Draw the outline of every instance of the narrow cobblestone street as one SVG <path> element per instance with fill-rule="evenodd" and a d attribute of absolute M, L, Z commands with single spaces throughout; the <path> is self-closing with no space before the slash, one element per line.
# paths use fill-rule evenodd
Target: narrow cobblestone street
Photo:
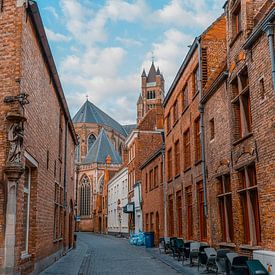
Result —
<path fill-rule="evenodd" d="M 124 239 L 120 239 L 112 236 L 91 234 L 92 233 L 78 233 L 77 248 L 66 255 L 43 272 L 41 274 L 45 275 L 56 274 L 68 275 L 79 274 L 120 274 L 118 275 L 127 274 L 179 274 L 174 270 L 167 265 L 156 259 L 146 251 L 144 247 L 136 247 L 129 244 L 128 240 Z"/>

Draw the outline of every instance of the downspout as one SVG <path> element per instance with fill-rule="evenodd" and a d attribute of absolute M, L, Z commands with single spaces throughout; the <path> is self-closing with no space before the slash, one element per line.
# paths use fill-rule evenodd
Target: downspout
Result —
<path fill-rule="evenodd" d="M 167 237 L 167 188 L 165 174 L 165 135 L 164 131 L 165 130 L 161 131 L 162 141 L 162 170 L 163 188 L 164 206 L 164 236 Z"/>
<path fill-rule="evenodd" d="M 67 150 L 68 136 L 67 138 L 68 134 L 68 121 L 66 121 L 65 132 L 65 137 L 64 154 L 64 209 L 66 209 L 67 205 Z"/>
<path fill-rule="evenodd" d="M 204 135 L 205 137 L 204 128 L 204 106 L 201 102 L 203 96 L 202 93 L 202 81 L 201 54 L 201 49 L 200 38 L 197 39 L 198 51 L 199 73 L 199 85 L 200 103 L 199 107 L 200 115 L 200 135 L 202 159 L 202 171 L 203 185 L 204 205 L 204 214 L 207 219 L 208 217 L 208 210 L 207 197 L 206 178 L 206 172 L 205 153 L 205 142 Z"/>
<path fill-rule="evenodd" d="M 272 72 L 273 90 L 275 96 L 275 62 L 274 45 L 274 24 L 268 23 L 264 29 L 264 30 L 266 33 L 268 38 L 270 54 L 272 67 Z"/>

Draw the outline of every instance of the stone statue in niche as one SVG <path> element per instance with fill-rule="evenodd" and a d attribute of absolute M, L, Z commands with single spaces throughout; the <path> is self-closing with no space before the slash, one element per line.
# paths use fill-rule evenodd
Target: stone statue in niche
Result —
<path fill-rule="evenodd" d="M 8 138 L 10 145 L 8 158 L 8 162 L 11 163 L 17 164 L 21 162 L 21 157 L 23 142 L 23 129 L 20 123 L 16 122 L 11 125 L 8 132 Z"/>

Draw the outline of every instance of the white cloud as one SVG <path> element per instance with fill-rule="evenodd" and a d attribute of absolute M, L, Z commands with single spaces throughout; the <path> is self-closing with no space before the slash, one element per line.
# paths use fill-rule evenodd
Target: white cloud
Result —
<path fill-rule="evenodd" d="M 46 34 L 48 39 L 55 42 L 68 42 L 70 39 L 70 37 L 64 35 L 59 33 L 54 32 L 51 30 L 47 28 L 45 28 Z"/>
<path fill-rule="evenodd" d="M 66 28 L 74 42 L 67 57 L 62 60 L 60 66 L 60 74 L 62 81 L 70 89 L 66 94 L 72 114 L 82 105 L 88 94 L 90 100 L 105 111 L 111 116 L 122 123 L 130 123 L 135 122 L 136 114 L 136 103 L 140 90 L 140 73 L 143 67 L 148 71 L 151 64 L 151 50 L 156 57 L 156 62 L 165 77 L 167 91 L 179 68 L 194 38 L 193 34 L 188 34 L 187 30 L 197 29 L 202 30 L 208 26 L 221 8 L 223 0 L 213 0 L 211 8 L 206 5 L 206 0 L 172 0 L 166 5 L 155 11 L 151 11 L 145 0 L 138 0 L 129 2 L 124 0 L 107 0 L 98 10 L 94 10 L 89 0 L 60 0 L 60 5 L 62 9 Z M 158 40 L 149 45 L 144 45 L 142 39 L 137 40 L 135 36 L 130 36 L 127 32 L 116 37 L 114 41 L 120 43 L 120 47 L 108 46 L 102 47 L 102 42 L 108 42 L 109 31 L 108 26 L 109 21 L 114 22 L 122 21 L 130 23 L 137 22 L 145 27 L 146 31 L 156 28 L 164 30 Z M 127 56 L 126 47 L 140 47 L 149 46 L 150 50 L 146 53 L 140 69 L 137 73 L 131 71 L 125 75 L 125 67 L 122 75 L 121 70 Z M 48 32 L 49 38 L 56 41 L 68 38 L 60 34 Z"/>
<path fill-rule="evenodd" d="M 50 6 L 48 6 L 43 9 L 49 12 L 56 18 L 58 18 L 58 15 L 54 7 Z"/>
<path fill-rule="evenodd" d="M 211 5 L 204 0 L 173 0 L 161 9 L 157 10 L 152 18 L 157 22 L 164 24 L 170 24 L 181 27 L 187 27 L 191 28 L 200 27 L 206 28 L 216 17 L 218 11 L 222 12 L 221 8 L 223 4 L 224 0 L 216 0 L 212 1 Z"/>
<path fill-rule="evenodd" d="M 161 41 L 157 43 L 153 43 L 152 48 L 153 52 L 156 57 L 156 65 L 160 67 L 160 69 L 164 76 L 165 79 L 166 93 L 171 83 L 175 76 L 184 57 L 189 50 L 188 45 L 192 44 L 193 37 L 189 35 L 183 33 L 177 29 L 171 28 L 166 31 Z M 151 52 L 146 53 L 146 59 L 147 61 L 143 62 L 143 68 L 150 68 L 150 61 Z"/>
<path fill-rule="evenodd" d="M 116 36 L 115 41 L 116 41 L 127 47 L 136 46 L 141 46 L 144 44 L 141 41 L 129 38 L 117 37 Z"/>

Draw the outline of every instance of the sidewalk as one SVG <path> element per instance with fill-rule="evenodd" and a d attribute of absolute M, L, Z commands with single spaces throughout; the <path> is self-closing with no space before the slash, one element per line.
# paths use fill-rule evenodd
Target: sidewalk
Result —
<path fill-rule="evenodd" d="M 53 275 L 51 274 L 60 275 L 76 275 L 78 274 L 81 267 L 81 265 L 86 256 L 88 250 L 88 246 L 83 242 L 79 240 L 75 249 L 73 249 L 70 251 L 64 256 L 50 266 L 42 272 L 41 271 L 40 275 Z"/>
<path fill-rule="evenodd" d="M 172 268 L 178 272 L 183 274 L 186 275 L 197 275 L 201 274 L 204 270 L 206 268 L 202 267 L 201 266 L 199 272 L 198 269 L 197 265 L 190 267 L 189 262 L 190 261 L 185 261 L 183 266 L 182 264 L 182 261 L 178 261 L 177 259 L 173 259 L 172 254 L 168 254 L 160 253 L 158 248 L 144 248 L 151 256 L 159 260 Z"/>

